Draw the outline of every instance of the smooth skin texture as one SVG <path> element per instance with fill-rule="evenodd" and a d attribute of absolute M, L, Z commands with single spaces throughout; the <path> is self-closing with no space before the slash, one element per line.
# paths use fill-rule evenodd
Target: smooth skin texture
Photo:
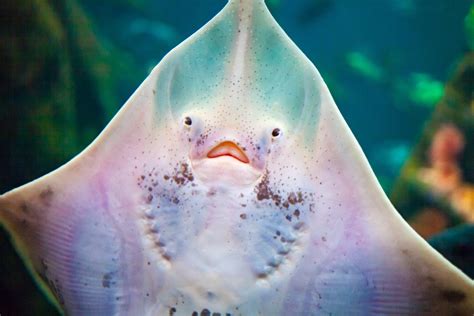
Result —
<path fill-rule="evenodd" d="M 291 41 L 274 20 L 262 0 L 231 0 L 221 12 L 199 31 L 169 53 L 137 90 L 103 132 L 84 152 L 56 171 L 0 197 L 0 221 L 10 233 L 18 250 L 37 279 L 61 309 L 68 315 L 190 315 L 194 314 L 241 315 L 472 315 L 474 311 L 474 283 L 435 251 L 404 222 L 382 191 L 361 149 L 339 112 L 325 84 L 315 67 Z"/>

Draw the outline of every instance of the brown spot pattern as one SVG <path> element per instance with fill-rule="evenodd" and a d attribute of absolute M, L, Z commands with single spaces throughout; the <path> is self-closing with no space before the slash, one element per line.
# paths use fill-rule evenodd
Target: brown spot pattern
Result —
<path fill-rule="evenodd" d="M 441 292 L 441 294 L 442 298 L 447 301 L 453 303 L 459 303 L 463 302 L 466 298 L 466 294 L 460 291 L 456 290 L 445 290 Z"/>

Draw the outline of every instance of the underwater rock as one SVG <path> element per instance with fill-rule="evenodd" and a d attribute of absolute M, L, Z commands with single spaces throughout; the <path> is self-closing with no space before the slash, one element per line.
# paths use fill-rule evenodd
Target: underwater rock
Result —
<path fill-rule="evenodd" d="M 425 208 L 417 214 L 411 219 L 410 224 L 417 232 L 421 236 L 424 238 L 430 237 L 447 228 L 448 220 L 446 216 L 436 208 Z"/>
<path fill-rule="evenodd" d="M 420 170 L 418 174 L 418 179 L 428 186 L 435 193 L 445 196 L 450 194 L 462 184 L 462 173 L 458 161 L 458 157 L 462 152 L 465 143 L 464 136 L 455 125 L 449 124 L 440 126 L 434 135 L 427 155 L 429 166 Z"/>
<path fill-rule="evenodd" d="M 474 223 L 474 185 L 468 183 L 464 184 L 463 182 L 459 187 L 455 189 L 450 198 L 452 205 L 457 212 L 469 223 Z"/>
<path fill-rule="evenodd" d="M 392 201 L 401 213 L 425 238 L 444 229 L 465 223 L 474 223 L 474 111 L 472 95 L 474 88 L 474 52 L 469 52 L 464 56 L 452 78 L 445 87 L 445 95 L 438 104 L 419 142 L 403 169 L 402 173 L 395 186 L 392 195 Z M 440 213 L 432 217 L 432 221 L 420 221 L 420 217 L 425 218 L 422 214 L 428 208 Z M 436 218 L 445 218 L 447 222 L 441 226 Z M 421 227 L 425 225 L 430 227 Z"/>

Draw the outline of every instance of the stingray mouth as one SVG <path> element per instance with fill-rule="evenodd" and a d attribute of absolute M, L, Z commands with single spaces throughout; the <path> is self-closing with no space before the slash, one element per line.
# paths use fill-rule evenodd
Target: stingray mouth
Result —
<path fill-rule="evenodd" d="M 216 158 L 224 156 L 228 156 L 236 159 L 243 163 L 249 163 L 249 160 L 247 156 L 241 148 L 233 142 L 229 141 L 225 141 L 220 143 L 212 149 L 211 149 L 207 155 L 208 158 Z"/>

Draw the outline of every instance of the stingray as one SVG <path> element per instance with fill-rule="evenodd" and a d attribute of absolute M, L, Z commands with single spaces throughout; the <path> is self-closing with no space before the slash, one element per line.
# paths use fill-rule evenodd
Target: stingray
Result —
<path fill-rule="evenodd" d="M 472 281 L 434 250 L 408 226 L 391 204 L 378 183 L 360 147 L 340 114 L 326 85 L 314 66 L 279 27 L 267 9 L 263 0 L 231 0 L 215 18 L 163 58 L 95 141 L 76 157 L 55 171 L 0 197 L 0 219 L 35 278 L 61 310 L 68 315 L 358 315 L 380 314 L 409 315 L 471 315 L 474 311 L 474 286 Z"/>

